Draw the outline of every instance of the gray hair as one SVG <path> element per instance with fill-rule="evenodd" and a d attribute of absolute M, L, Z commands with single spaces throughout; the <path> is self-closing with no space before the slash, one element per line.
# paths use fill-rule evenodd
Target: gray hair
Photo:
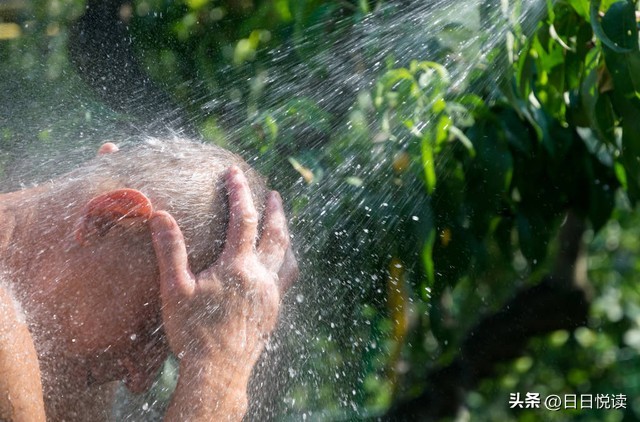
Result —
<path fill-rule="evenodd" d="M 101 155 L 85 163 L 81 167 L 62 176 L 51 182 L 51 189 L 47 190 L 50 200 L 69 199 L 69 205 L 74 205 L 78 190 L 84 189 L 96 195 L 115 189 L 128 188 L 139 190 L 148 197 L 156 210 L 166 210 L 175 218 L 185 237 L 192 270 L 197 273 L 212 263 L 224 244 L 228 215 L 227 197 L 223 178 L 230 166 L 235 165 L 241 168 L 248 179 L 256 208 L 262 213 L 267 192 L 264 180 L 238 156 L 220 147 L 180 139 L 162 140 L 153 138 L 131 148 L 108 154 Z"/>

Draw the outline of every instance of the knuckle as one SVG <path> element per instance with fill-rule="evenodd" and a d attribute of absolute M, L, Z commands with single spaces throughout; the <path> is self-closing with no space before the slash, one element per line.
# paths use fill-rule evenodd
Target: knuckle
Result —
<path fill-rule="evenodd" d="M 268 235 L 270 241 L 275 242 L 281 245 L 286 249 L 289 245 L 290 240 L 285 226 L 276 226 L 271 229 Z"/>
<path fill-rule="evenodd" d="M 300 274 L 300 268 L 298 263 L 297 260 L 294 259 L 292 263 L 291 264 L 291 275 L 294 280 L 298 278 Z"/>
<path fill-rule="evenodd" d="M 181 240 L 179 236 L 173 231 L 168 230 L 161 232 L 156 235 L 156 239 L 157 243 L 161 246 L 161 250 L 164 254 L 171 255 L 175 249 L 181 245 Z"/>
<path fill-rule="evenodd" d="M 277 315 L 280 307 L 281 299 L 280 293 L 278 287 L 274 284 L 263 291 L 261 301 L 267 314 L 270 314 L 274 320 L 277 319 Z"/>
<path fill-rule="evenodd" d="M 227 270 L 232 278 L 239 280 L 247 280 L 250 274 L 247 263 L 243 260 L 235 260 L 230 263 Z"/>
<path fill-rule="evenodd" d="M 298 280 L 300 274 L 299 265 L 295 259 L 285 264 L 280 273 L 280 285 L 284 293 Z"/>
<path fill-rule="evenodd" d="M 252 207 L 250 208 L 243 208 L 237 212 L 236 217 L 239 224 L 249 225 L 250 224 L 257 224 L 258 220 L 258 214 L 256 210 Z"/>
<path fill-rule="evenodd" d="M 290 284 L 294 283 L 299 277 L 300 273 L 300 271 L 299 267 L 296 261 L 295 263 L 293 263 L 289 271 L 289 273 L 287 277 L 288 279 L 289 284 Z"/>
<path fill-rule="evenodd" d="M 275 271 L 271 271 L 273 272 L 270 272 L 269 284 L 271 284 L 276 287 L 279 282 L 279 274 Z M 273 289 L 276 291 L 277 293 L 277 289 Z"/>

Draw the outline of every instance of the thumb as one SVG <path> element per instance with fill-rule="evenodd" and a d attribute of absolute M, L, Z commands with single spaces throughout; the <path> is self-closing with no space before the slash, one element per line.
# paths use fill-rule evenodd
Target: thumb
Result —
<path fill-rule="evenodd" d="M 164 211 L 158 211 L 152 216 L 149 222 L 151 231 L 152 241 L 159 267 L 160 275 L 160 291 L 162 299 L 164 305 L 176 304 L 181 300 L 188 297 L 193 293 L 195 286 L 195 278 L 189 268 L 186 248 L 183 235 L 174 218 L 168 213 Z"/>

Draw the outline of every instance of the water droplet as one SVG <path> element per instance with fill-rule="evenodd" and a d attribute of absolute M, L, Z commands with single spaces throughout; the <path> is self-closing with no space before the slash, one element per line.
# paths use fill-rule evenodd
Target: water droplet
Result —
<path fill-rule="evenodd" d="M 302 303 L 304 300 L 304 295 L 300 294 L 299 293 L 296 297 L 296 301 L 299 303 Z"/>
<path fill-rule="evenodd" d="M 137 337 L 137 334 L 134 333 L 133 335 L 132 333 L 130 337 L 131 341 L 135 341 Z"/>

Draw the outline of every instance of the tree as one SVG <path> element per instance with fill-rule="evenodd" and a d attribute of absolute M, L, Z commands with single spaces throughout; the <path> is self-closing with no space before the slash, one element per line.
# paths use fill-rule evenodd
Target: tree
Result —
<path fill-rule="evenodd" d="M 99 115 L 88 122 L 118 122 L 110 133 L 126 135 L 135 126 L 156 134 L 169 125 L 237 150 L 262 170 L 289 201 L 294 232 L 299 242 L 303 280 L 289 300 L 294 317 L 288 316 L 255 383 L 254 417 L 264 419 L 285 415 L 336 418 L 437 419 L 468 410 L 480 420 L 530 420 L 543 409 L 509 409 L 509 393 L 572 394 L 628 394 L 627 409 L 611 409 L 605 417 L 638 417 L 627 370 L 640 362 L 639 294 L 634 287 L 636 206 L 640 193 L 640 106 L 636 93 L 640 66 L 635 2 L 571 0 L 549 3 L 509 2 L 313 1 L 259 0 L 247 1 L 116 1 L 79 3 L 56 15 L 52 2 L 34 2 L 24 21 L 39 13 L 40 29 L 0 48 L 5 72 L 12 72 L 47 39 L 46 28 L 57 24 L 61 41 L 48 51 L 48 63 L 65 63 L 51 83 L 67 94 L 66 104 L 75 104 L 62 74 L 77 74 L 94 89 L 106 83 L 108 88 L 80 104 Z M 60 125 L 44 136 L 1 121 L 7 152 L 22 148 L 68 150 L 79 144 L 67 135 L 77 126 Z M 544 413 L 549 417 L 603 420 L 595 409 Z M 121 114 L 97 113 L 103 100 Z M 275 389 L 260 388 L 266 377 Z M 58 135 L 65 143 L 46 144 Z M 15 51 L 28 36 L 32 43 Z"/>

